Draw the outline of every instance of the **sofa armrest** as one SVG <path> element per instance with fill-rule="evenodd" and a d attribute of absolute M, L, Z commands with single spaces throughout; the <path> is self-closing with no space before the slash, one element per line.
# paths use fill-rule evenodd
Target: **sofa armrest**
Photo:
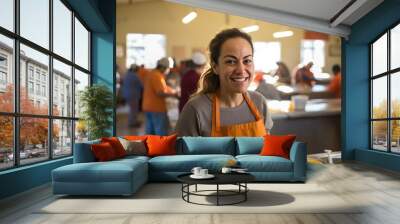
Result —
<path fill-rule="evenodd" d="M 87 142 L 83 143 L 75 143 L 74 148 L 73 159 L 73 163 L 78 163 L 95 162 L 96 160 L 91 150 L 91 144 L 95 144 L 92 142 Z"/>
<path fill-rule="evenodd" d="M 295 181 L 304 181 L 306 180 L 307 160 L 307 150 L 306 143 L 297 141 L 295 141 L 292 145 L 290 152 L 290 159 L 293 163 L 294 168 L 293 173 L 293 177 Z"/>

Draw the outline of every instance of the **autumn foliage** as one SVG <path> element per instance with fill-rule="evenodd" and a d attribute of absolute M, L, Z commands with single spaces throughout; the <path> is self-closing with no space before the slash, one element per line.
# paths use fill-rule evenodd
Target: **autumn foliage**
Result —
<path fill-rule="evenodd" d="M 48 137 L 48 118 L 43 118 L 21 117 L 20 120 L 20 148 L 23 149 L 27 145 L 33 145 L 40 144 L 44 145 L 47 141 Z M 33 114 L 48 115 L 48 109 L 47 104 L 36 105 L 30 100 L 25 88 L 21 87 L 20 90 L 20 108 L 21 114 Z M 0 116 L 0 147 L 5 148 L 13 148 L 13 116 Z M 7 88 L 5 93 L 0 93 L 0 111 L 5 112 L 13 112 L 14 103 L 13 90 L 13 86 L 9 85 Z M 53 127 L 53 138 L 57 138 L 59 134 L 59 128 L 55 124 Z"/>
<path fill-rule="evenodd" d="M 373 126 L 373 130 L 374 138 L 382 138 L 386 139 L 387 133 L 387 122 L 385 121 L 375 121 Z M 386 118 L 388 117 L 387 106 L 387 100 L 382 100 L 379 105 L 375 107 L 373 107 L 373 118 Z M 397 120 L 393 120 L 391 124 L 391 129 L 392 141 L 397 141 L 400 137 L 400 122 Z M 396 118 L 400 117 L 400 101 L 398 100 L 392 100 L 391 109 L 391 117 L 395 117 Z"/>

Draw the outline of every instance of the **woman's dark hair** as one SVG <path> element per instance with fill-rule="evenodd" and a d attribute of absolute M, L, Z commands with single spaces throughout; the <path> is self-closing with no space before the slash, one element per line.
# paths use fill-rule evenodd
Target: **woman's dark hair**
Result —
<path fill-rule="evenodd" d="M 209 45 L 210 57 L 211 67 L 206 72 L 202 74 L 198 83 L 198 86 L 196 94 L 203 93 L 203 94 L 208 93 L 213 93 L 217 91 L 220 87 L 219 78 L 217 74 L 215 74 L 212 68 L 214 65 L 218 64 L 218 59 L 220 55 L 222 45 L 228 40 L 234 38 L 242 38 L 246 40 L 250 45 L 252 49 L 252 52 L 254 52 L 254 48 L 253 46 L 251 37 L 247 33 L 243 32 L 236 28 L 230 28 L 232 29 L 227 29 L 220 32 L 212 39 Z"/>

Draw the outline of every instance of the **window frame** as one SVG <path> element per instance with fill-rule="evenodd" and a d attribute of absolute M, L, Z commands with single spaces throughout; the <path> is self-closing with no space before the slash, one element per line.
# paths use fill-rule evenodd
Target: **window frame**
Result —
<path fill-rule="evenodd" d="M 75 116 L 75 110 L 73 106 L 71 109 L 71 115 L 59 116 L 53 115 L 53 58 L 71 67 L 71 78 L 70 83 L 72 96 L 71 103 L 74 106 L 76 95 L 74 86 L 75 78 L 75 69 L 87 74 L 89 78 L 88 86 L 92 86 L 92 67 L 91 56 L 92 42 L 91 44 L 92 31 L 83 20 L 72 8 L 65 0 L 59 0 L 71 13 L 70 24 L 71 22 L 71 59 L 67 59 L 53 51 L 53 23 L 54 19 L 53 14 L 53 0 L 48 0 L 49 6 L 49 48 L 47 49 L 25 38 L 20 35 L 20 0 L 13 0 L 14 19 L 14 32 L 0 26 L 0 35 L 12 39 L 13 43 L 12 62 L 12 73 L 14 81 L 14 99 L 13 112 L 4 112 L 0 111 L 0 116 L 8 117 L 9 115 L 13 120 L 13 166 L 0 168 L 0 172 L 21 167 L 45 162 L 50 160 L 63 158 L 73 156 L 75 139 L 75 130 L 76 122 L 80 118 Z M 21 113 L 20 108 L 20 92 L 21 86 L 20 67 L 21 63 L 20 48 L 21 43 L 22 44 L 48 56 L 48 65 L 47 82 L 45 85 L 45 94 L 48 98 L 48 111 L 46 115 Z M 47 144 L 47 148 L 48 154 L 41 161 L 21 164 L 20 151 L 20 118 L 43 118 L 47 119 L 48 125 L 48 129 L 47 142 L 52 144 Z M 67 155 L 55 156 L 53 154 L 55 148 L 53 145 L 53 123 L 58 120 L 71 121 L 71 153 Z M 88 70 L 75 63 L 75 29 L 74 22 L 75 18 L 81 23 L 88 32 Z M 39 82 L 42 89 L 42 81 L 41 76 L 43 71 L 40 72 L 39 80 L 36 80 L 36 68 L 33 66 L 33 79 L 30 79 L 29 68 L 29 63 L 26 63 L 26 82 L 32 81 L 34 86 Z M 43 97 L 41 93 L 37 96 Z"/>
<path fill-rule="evenodd" d="M 391 93 L 391 83 L 392 75 L 394 75 L 400 71 L 400 66 L 391 70 L 391 30 L 397 26 L 400 26 L 400 21 L 398 21 L 389 27 L 385 29 L 385 31 L 381 33 L 374 39 L 368 43 L 369 51 L 369 70 L 368 72 L 369 76 L 368 80 L 369 88 L 369 149 L 373 151 L 385 152 L 398 155 L 400 152 L 392 152 L 392 129 L 391 125 L 392 121 L 400 121 L 400 117 L 393 117 L 391 109 L 392 104 Z M 373 118 L 373 81 L 382 77 L 386 77 L 387 95 L 387 103 L 386 107 L 387 112 L 385 118 Z M 386 71 L 375 75 L 373 73 L 373 44 L 386 34 L 387 36 L 387 53 L 386 51 L 387 58 Z M 386 143 L 386 151 L 374 148 L 373 123 L 377 121 L 386 121 L 386 136 L 387 134 Z"/>
<path fill-rule="evenodd" d="M 315 39 L 302 39 L 300 45 L 300 63 L 302 64 L 306 64 L 310 62 L 310 60 L 305 61 L 305 51 L 310 50 L 311 50 L 313 59 L 311 61 L 315 62 L 313 68 L 315 68 L 317 64 L 316 61 L 317 60 L 314 60 L 316 53 L 318 49 L 316 46 L 316 41 L 322 41 L 323 45 L 324 45 L 322 49 L 323 61 L 323 65 L 318 65 L 318 68 L 322 70 L 321 71 L 326 67 L 326 59 L 327 61 L 326 52 L 327 54 L 326 49 L 328 42 L 327 40 Z M 304 46 L 308 41 L 311 45 L 310 47 Z"/>

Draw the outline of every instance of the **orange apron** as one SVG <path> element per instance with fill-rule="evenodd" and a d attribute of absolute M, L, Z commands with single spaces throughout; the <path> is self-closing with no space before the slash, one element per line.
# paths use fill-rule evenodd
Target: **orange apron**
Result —
<path fill-rule="evenodd" d="M 232 136 L 236 137 L 243 136 L 253 137 L 258 136 L 262 136 L 266 135 L 266 129 L 264 124 L 264 120 L 260 114 L 258 110 L 251 100 L 247 96 L 247 94 L 243 94 L 243 96 L 252 113 L 255 117 L 255 121 L 239 124 L 230 125 L 221 127 L 220 122 L 220 101 L 218 96 L 215 93 L 213 97 L 212 121 L 211 137 Z"/>

